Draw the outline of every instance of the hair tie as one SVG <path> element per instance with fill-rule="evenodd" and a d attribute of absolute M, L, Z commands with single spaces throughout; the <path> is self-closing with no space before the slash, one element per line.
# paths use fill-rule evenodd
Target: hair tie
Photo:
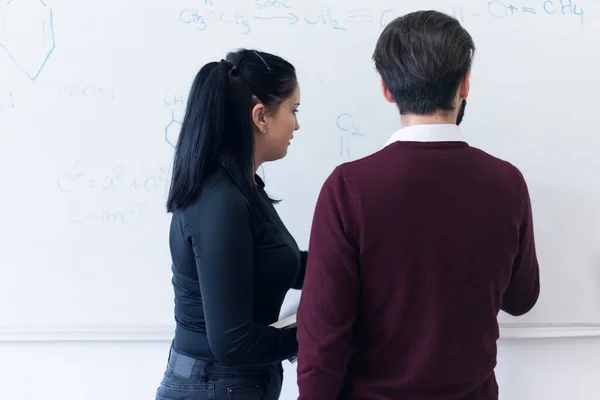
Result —
<path fill-rule="evenodd" d="M 220 62 L 225 65 L 226 65 L 230 77 L 237 77 L 239 74 L 239 68 L 234 64 L 228 60 L 222 59 Z"/>

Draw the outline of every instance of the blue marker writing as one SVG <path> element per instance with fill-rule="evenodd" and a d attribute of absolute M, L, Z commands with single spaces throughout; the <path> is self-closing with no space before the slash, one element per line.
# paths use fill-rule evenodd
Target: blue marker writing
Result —
<path fill-rule="evenodd" d="M 3 1 L 2 16 L 0 20 L 0 48 L 4 50 L 11 61 L 32 81 L 37 80 L 55 49 L 55 40 L 53 18 L 53 11 L 42 0 L 25 2 L 21 1 Z"/>

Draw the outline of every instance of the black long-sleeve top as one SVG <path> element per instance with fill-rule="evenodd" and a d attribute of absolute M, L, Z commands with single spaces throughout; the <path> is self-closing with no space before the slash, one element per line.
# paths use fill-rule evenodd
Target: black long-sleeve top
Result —
<path fill-rule="evenodd" d="M 173 212 L 170 232 L 176 327 L 174 346 L 179 352 L 201 359 L 215 360 L 225 366 L 262 366 L 276 363 L 294 356 L 297 351 L 296 329 L 278 329 L 268 326 L 277 321 L 286 294 L 291 288 L 302 289 L 307 253 L 300 251 L 294 239 L 284 225 L 264 190 L 264 182 L 256 177 L 261 200 L 267 205 L 269 223 L 254 215 L 249 201 L 224 170 L 219 170 L 205 182 L 198 200 L 188 208 Z"/>

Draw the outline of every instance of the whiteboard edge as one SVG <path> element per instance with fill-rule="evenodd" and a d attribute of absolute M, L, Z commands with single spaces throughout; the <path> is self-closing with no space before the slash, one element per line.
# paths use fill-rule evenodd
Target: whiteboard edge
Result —
<path fill-rule="evenodd" d="M 587 324 L 583 323 L 579 324 L 539 324 L 513 323 L 515 324 L 506 323 L 500 325 L 500 340 L 520 339 L 567 338 L 581 338 L 600 337 L 600 324 Z"/>
<path fill-rule="evenodd" d="M 0 328 L 0 343 L 31 342 L 171 342 L 174 332 L 174 326 L 150 326 L 100 327 L 48 328 L 41 327 L 37 328 Z M 523 339 L 561 338 L 579 338 L 600 337 L 600 324 L 522 324 L 500 324 L 500 340 Z"/>

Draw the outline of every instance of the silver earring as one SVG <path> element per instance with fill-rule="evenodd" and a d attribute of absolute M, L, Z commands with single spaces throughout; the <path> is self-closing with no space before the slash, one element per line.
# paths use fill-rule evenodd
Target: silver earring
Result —
<path fill-rule="evenodd" d="M 267 131 L 267 128 L 265 127 L 262 132 L 263 135 L 265 135 Z"/>

